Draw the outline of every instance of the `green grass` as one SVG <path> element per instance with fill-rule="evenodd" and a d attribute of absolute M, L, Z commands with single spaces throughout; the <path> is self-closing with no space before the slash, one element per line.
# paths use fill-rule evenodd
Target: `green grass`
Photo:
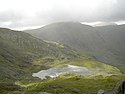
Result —
<path fill-rule="evenodd" d="M 41 58 L 38 60 L 32 63 L 35 65 L 41 65 L 48 66 L 48 68 L 51 67 L 56 67 L 60 68 L 59 67 L 61 68 L 66 66 L 70 64 L 70 65 L 74 65 L 88 68 L 89 70 L 97 72 L 101 74 L 121 74 L 122 72 L 117 68 L 113 66 L 106 64 L 102 63 L 98 61 L 93 58 L 87 57 L 87 56 L 83 58 L 83 57 L 73 60 L 63 59 L 55 59 L 52 57 L 47 57 Z"/>
<path fill-rule="evenodd" d="M 0 94 L 22 94 L 20 93 L 28 94 L 32 94 L 40 92 L 48 92 L 54 94 L 91 94 L 92 92 L 96 92 L 101 89 L 105 90 L 112 90 L 116 84 L 116 83 L 120 81 L 125 80 L 125 76 L 124 74 L 120 75 L 109 75 L 111 76 L 96 75 L 84 76 L 72 73 L 65 73 L 56 78 L 52 79 L 39 80 L 37 79 L 31 80 L 26 78 L 24 81 L 24 79 L 16 81 L 15 84 L 11 83 L 0 83 Z"/>
<path fill-rule="evenodd" d="M 32 94 L 34 92 L 49 92 L 55 94 L 89 94 L 93 92 L 96 92 L 101 89 L 106 90 L 112 90 L 116 83 L 122 80 L 125 80 L 125 75 L 115 75 L 103 77 L 102 75 L 87 76 L 83 76 L 74 74 L 73 76 L 73 74 L 69 74 L 68 77 L 65 73 L 65 75 L 61 75 L 61 76 L 55 79 L 52 79 L 44 81 L 40 83 L 37 83 L 28 87 L 28 92 L 27 90 L 25 94 Z"/>

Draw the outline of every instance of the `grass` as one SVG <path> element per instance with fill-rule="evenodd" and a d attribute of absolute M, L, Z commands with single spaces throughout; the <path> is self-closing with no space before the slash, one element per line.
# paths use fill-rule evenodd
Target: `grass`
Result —
<path fill-rule="evenodd" d="M 100 75 L 94 75 L 84 76 L 72 73 L 65 73 L 56 78 L 52 79 L 48 78 L 50 79 L 40 80 L 35 78 L 34 80 L 27 79 L 27 77 L 24 81 L 24 79 L 16 81 L 15 84 L 11 83 L 0 83 L 0 94 L 23 94 L 21 93 L 28 94 L 34 94 L 40 92 L 48 92 L 54 94 L 90 94 L 94 92 L 96 92 L 101 89 L 106 90 L 104 91 L 111 90 L 112 90 L 116 84 L 116 83 L 120 81 L 125 80 L 125 76 L 124 74 L 120 75 L 112 75 L 108 76 Z"/>
<path fill-rule="evenodd" d="M 51 79 L 44 81 L 43 82 L 34 84 L 28 87 L 28 91 L 25 92 L 25 94 L 32 94 L 34 92 L 49 92 L 55 94 L 89 94 L 93 92 L 96 92 L 101 89 L 106 90 L 112 90 L 116 83 L 122 80 L 125 80 L 125 75 L 115 75 L 103 77 L 102 75 L 85 76 L 78 75 L 74 74 L 69 74 L 68 77 L 65 73 L 65 75 L 62 75 L 55 79 Z"/>
<path fill-rule="evenodd" d="M 64 48 L 64 45 L 57 42 L 45 40 L 43 40 L 44 42 L 52 44 L 58 46 L 56 47 Z"/>
<path fill-rule="evenodd" d="M 93 58 L 90 58 L 86 56 L 87 57 L 82 58 L 84 57 L 77 59 L 73 60 L 63 59 L 55 59 L 52 57 L 47 57 L 41 58 L 37 61 L 33 62 L 33 64 L 37 65 L 41 65 L 48 66 L 48 68 L 51 67 L 59 67 L 57 68 L 61 67 L 59 68 L 67 66 L 68 64 L 73 65 L 84 67 L 88 68 L 89 70 L 97 72 L 101 74 L 121 74 L 122 72 L 117 68 L 113 66 L 102 63 L 98 61 Z"/>

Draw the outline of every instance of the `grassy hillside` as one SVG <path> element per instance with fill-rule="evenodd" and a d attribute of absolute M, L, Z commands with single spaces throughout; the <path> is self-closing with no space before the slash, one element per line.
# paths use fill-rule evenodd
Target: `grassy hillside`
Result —
<path fill-rule="evenodd" d="M 81 52 L 89 54 L 96 57 L 99 61 L 112 65 L 113 65 L 119 68 L 123 71 L 125 72 L 125 67 L 124 69 L 125 63 L 124 64 L 125 60 L 125 43 L 124 45 L 125 37 L 125 26 L 123 25 L 120 26 L 114 25 L 98 27 L 93 27 L 81 24 L 82 23 L 68 22 L 62 22 L 58 23 L 53 23 L 38 29 L 25 31 L 37 37 L 42 39 L 54 41 L 62 43 L 70 46 L 80 51 Z"/>
<path fill-rule="evenodd" d="M 115 67 L 108 65 L 102 63 L 98 61 L 94 57 L 86 55 L 82 55 L 75 50 L 68 46 L 61 44 L 57 42 L 49 41 L 45 40 L 41 40 L 30 35 L 30 34 L 22 32 L 10 30 L 11 29 L 0 28 L 0 94 L 19 94 L 26 93 L 35 94 L 34 92 L 42 91 L 53 92 L 53 86 L 49 88 L 48 86 L 52 84 L 52 85 L 57 83 L 63 86 L 62 88 L 60 88 L 59 92 L 55 93 L 53 94 L 58 94 L 63 92 L 61 91 L 66 89 L 64 87 L 67 87 L 66 92 L 67 93 L 71 94 L 73 86 L 75 89 L 77 86 L 81 93 L 82 84 L 83 85 L 87 83 L 85 82 L 90 80 L 83 81 L 84 77 L 77 74 L 75 74 L 75 75 L 71 73 L 68 74 L 68 78 L 64 74 L 60 76 L 56 79 L 50 79 L 49 77 L 45 80 L 41 80 L 37 78 L 32 78 L 32 74 L 41 70 L 45 70 L 50 68 L 53 67 L 57 67 L 61 68 L 68 64 L 75 65 L 88 68 L 89 70 L 97 72 L 97 74 L 100 74 L 106 76 L 110 76 L 115 75 L 119 77 L 123 77 L 121 71 Z M 76 79 L 75 76 L 79 76 L 81 80 L 77 82 L 73 80 Z M 62 83 L 66 83 L 73 84 L 69 87 L 68 84 L 66 86 Z M 80 86 L 77 84 L 81 83 L 81 85 Z M 91 92 L 86 90 L 85 92 Z M 101 79 L 100 83 L 103 81 Z M 93 85 L 95 84 L 94 82 Z M 86 88 L 89 86 L 85 87 Z"/>
<path fill-rule="evenodd" d="M 105 77 L 101 75 L 84 76 L 79 75 L 75 74 L 65 73 L 67 74 L 64 74 L 55 79 L 51 79 L 45 80 L 42 82 L 38 83 L 34 83 L 30 85 L 27 87 L 28 89 L 29 90 L 25 91 L 25 94 L 32 94 L 36 92 L 48 92 L 54 94 L 95 94 L 99 91 L 98 90 L 102 89 L 106 91 L 111 90 L 116 86 L 116 84 L 125 79 L 125 76 L 123 75 L 117 75 L 107 76 Z"/>
<path fill-rule="evenodd" d="M 60 47 L 60 46 L 55 44 L 46 42 L 36 38 L 26 33 L 15 31 L 14 31 L 7 29 L 1 28 L 0 31 L 0 77 L 2 80 L 2 77 L 10 78 L 14 79 L 18 78 L 26 73 L 29 73 L 33 71 L 38 70 L 42 68 L 44 68 L 45 69 L 50 67 L 49 65 L 47 66 L 42 66 L 44 65 L 39 66 L 32 64 L 32 62 L 38 60 L 39 58 L 48 57 L 53 57 L 53 58 L 58 60 L 59 59 L 69 59 L 67 60 L 78 58 L 79 56 L 79 54 L 75 51 L 67 46 Z"/>

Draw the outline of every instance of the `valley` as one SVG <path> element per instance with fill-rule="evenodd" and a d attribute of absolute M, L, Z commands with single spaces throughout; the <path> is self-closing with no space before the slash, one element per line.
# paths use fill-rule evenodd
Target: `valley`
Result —
<path fill-rule="evenodd" d="M 109 90 L 111 90 L 117 82 L 125 79 L 125 76 L 122 70 L 118 67 L 107 64 L 99 60 L 93 55 L 83 51 L 81 53 L 78 49 L 78 52 L 74 47 L 70 45 L 70 46 L 64 43 L 59 43 L 61 42 L 45 39 L 43 40 L 35 37 L 35 36 L 29 34 L 21 31 L 17 31 L 5 28 L 0 28 L 0 93 L 3 94 L 40 94 L 40 92 L 46 92 L 54 94 L 86 94 L 94 92 L 96 92 L 100 89 Z"/>

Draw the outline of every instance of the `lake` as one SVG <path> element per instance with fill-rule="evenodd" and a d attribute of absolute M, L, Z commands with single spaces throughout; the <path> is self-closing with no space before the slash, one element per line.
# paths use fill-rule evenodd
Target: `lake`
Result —
<path fill-rule="evenodd" d="M 42 70 L 36 73 L 32 73 L 34 74 L 31 76 L 36 77 L 37 77 L 41 79 L 46 79 L 46 76 L 50 76 L 52 78 L 58 77 L 59 75 L 67 72 L 76 73 L 82 75 L 90 75 L 95 73 L 92 71 L 91 71 L 85 67 L 83 67 L 72 65 L 67 65 L 67 67 L 59 68 L 51 68 L 47 70 Z"/>

